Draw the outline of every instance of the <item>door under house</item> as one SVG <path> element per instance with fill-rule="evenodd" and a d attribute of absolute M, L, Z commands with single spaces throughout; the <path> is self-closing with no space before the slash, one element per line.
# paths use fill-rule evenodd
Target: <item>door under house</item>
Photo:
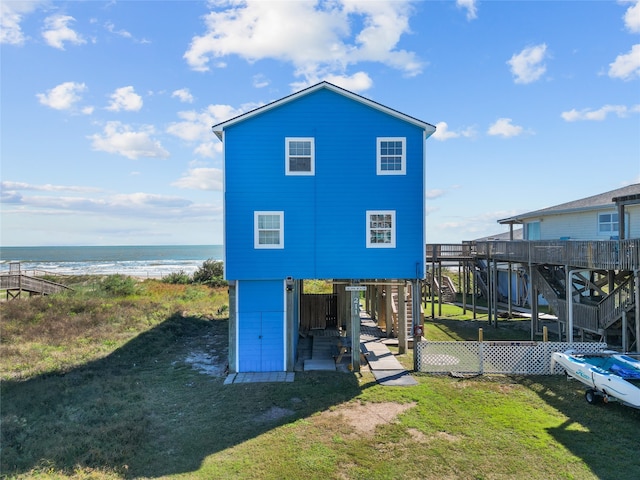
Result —
<path fill-rule="evenodd" d="M 285 371 L 285 286 L 283 280 L 270 280 L 268 281 L 238 281 L 236 294 L 238 303 L 237 325 L 238 331 L 238 372 L 258 372 Z"/>

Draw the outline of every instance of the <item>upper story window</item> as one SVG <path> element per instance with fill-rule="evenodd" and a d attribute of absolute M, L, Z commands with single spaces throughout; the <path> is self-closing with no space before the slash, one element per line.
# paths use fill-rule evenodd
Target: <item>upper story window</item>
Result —
<path fill-rule="evenodd" d="M 396 244 L 396 232 L 395 211 L 366 211 L 367 227 L 367 239 L 366 244 L 367 248 L 395 248 Z"/>
<path fill-rule="evenodd" d="M 286 160 L 286 175 L 314 175 L 315 171 L 315 157 L 314 138 L 287 137 L 285 140 Z"/>
<path fill-rule="evenodd" d="M 259 249 L 280 249 L 284 248 L 284 212 L 280 211 L 256 211 L 254 214 L 254 248 Z"/>
<path fill-rule="evenodd" d="M 406 139 L 403 137 L 377 137 L 377 175 L 404 175 L 406 172 Z"/>
<path fill-rule="evenodd" d="M 602 213 L 598 215 L 598 234 L 603 235 L 615 236 L 619 234 L 619 220 L 618 213 Z"/>

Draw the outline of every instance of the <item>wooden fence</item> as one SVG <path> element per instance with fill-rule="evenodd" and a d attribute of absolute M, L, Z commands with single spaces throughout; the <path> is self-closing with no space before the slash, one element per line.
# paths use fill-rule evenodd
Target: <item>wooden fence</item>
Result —
<path fill-rule="evenodd" d="M 337 327 L 337 294 L 302 294 L 300 305 L 300 330 L 305 331 L 316 328 L 320 328 Z"/>

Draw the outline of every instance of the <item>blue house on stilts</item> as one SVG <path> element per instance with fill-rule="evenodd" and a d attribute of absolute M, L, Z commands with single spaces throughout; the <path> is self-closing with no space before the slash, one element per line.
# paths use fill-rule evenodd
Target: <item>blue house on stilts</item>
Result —
<path fill-rule="evenodd" d="M 213 131 L 224 144 L 224 274 L 230 285 L 229 371 L 234 372 L 291 371 L 295 363 L 300 321 L 301 279 L 343 279 L 353 283 L 370 279 L 392 279 L 421 280 L 425 274 L 425 140 L 436 131 L 434 126 L 326 82 L 315 85 L 214 126 Z"/>

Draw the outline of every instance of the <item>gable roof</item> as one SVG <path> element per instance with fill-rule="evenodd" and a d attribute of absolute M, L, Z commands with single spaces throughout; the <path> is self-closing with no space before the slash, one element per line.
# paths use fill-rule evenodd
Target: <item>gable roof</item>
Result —
<path fill-rule="evenodd" d="M 385 113 L 417 126 L 425 131 L 426 136 L 425 139 L 432 135 L 435 131 L 437 127 L 400 112 L 325 81 L 319 83 L 245 113 L 220 123 L 213 126 L 212 130 L 221 141 L 223 140 L 223 132 L 225 128 L 248 119 L 272 109 L 280 106 L 321 89 L 326 89 L 334 92 Z"/>
<path fill-rule="evenodd" d="M 497 222 L 501 224 L 518 223 L 523 223 L 523 221 L 531 218 L 557 214 L 572 213 L 583 211 L 615 208 L 617 202 L 630 203 L 640 195 L 640 184 L 634 184 L 621 188 L 596 195 L 550 207 L 530 212 L 499 220 Z"/>

